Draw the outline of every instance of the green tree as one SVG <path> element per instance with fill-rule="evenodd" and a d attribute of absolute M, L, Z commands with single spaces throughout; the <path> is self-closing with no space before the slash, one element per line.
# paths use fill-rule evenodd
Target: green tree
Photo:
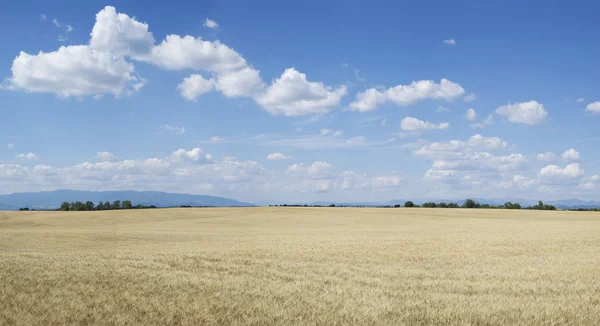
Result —
<path fill-rule="evenodd" d="M 441 208 L 448 208 L 448 204 L 444 203 L 446 202 L 442 202 L 436 205 L 438 206 L 436 207 Z"/>
<path fill-rule="evenodd" d="M 452 202 L 448 204 L 448 208 L 457 208 L 459 207 L 457 203 Z"/>
<path fill-rule="evenodd" d="M 471 199 L 467 199 L 463 205 L 462 204 L 462 208 L 479 208 L 480 204 Z"/>
<path fill-rule="evenodd" d="M 89 201 L 86 201 L 85 206 L 86 206 L 86 210 L 90 211 L 94 210 L 95 206 L 93 202 Z"/>
<path fill-rule="evenodd" d="M 413 207 L 415 206 L 413 202 L 412 201 L 408 201 L 404 203 L 404 207 Z"/>
<path fill-rule="evenodd" d="M 109 210 L 111 209 L 111 205 L 109 201 L 106 201 L 103 206 L 104 211 L 105 210 Z"/>
<path fill-rule="evenodd" d="M 95 209 L 98 210 L 102 210 L 104 209 L 104 205 L 103 205 L 102 201 L 98 201 L 100 202 L 96 205 Z"/>
<path fill-rule="evenodd" d="M 114 210 L 121 209 L 121 202 L 120 200 L 117 200 L 113 201 L 113 202 L 110 207 Z"/>
<path fill-rule="evenodd" d="M 62 211 L 69 211 L 70 209 L 70 204 L 67 202 L 63 202 L 60 207 L 59 210 Z"/>
<path fill-rule="evenodd" d="M 122 203 L 122 208 L 125 209 L 132 209 L 132 204 L 130 200 L 124 200 Z"/>
<path fill-rule="evenodd" d="M 438 206 L 433 202 L 427 202 L 423 204 L 422 207 L 427 208 L 435 208 Z"/>

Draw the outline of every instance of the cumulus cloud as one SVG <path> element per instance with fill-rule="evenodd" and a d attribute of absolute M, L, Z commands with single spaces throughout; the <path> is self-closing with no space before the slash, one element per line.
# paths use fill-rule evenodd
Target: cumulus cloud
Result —
<path fill-rule="evenodd" d="M 527 162 L 527 158 L 520 154 L 513 154 L 501 156 L 497 156 L 487 152 L 466 152 L 459 158 L 454 158 L 438 160 L 434 161 L 431 168 L 426 172 L 423 179 L 429 181 L 441 182 L 458 186 L 467 186 L 471 187 L 475 186 L 481 188 L 493 183 L 492 180 L 502 180 L 504 175 L 513 173 L 520 170 Z"/>
<path fill-rule="evenodd" d="M 175 34 L 168 35 L 160 44 L 153 47 L 149 55 L 138 57 L 143 61 L 148 61 L 169 70 L 183 70 L 187 69 L 198 70 L 203 70 L 211 72 L 222 73 L 240 70 L 247 67 L 246 60 L 237 52 L 231 48 L 217 41 L 206 41 L 199 37 L 195 38 L 189 35 L 182 37 Z"/>
<path fill-rule="evenodd" d="M 21 160 L 38 160 L 38 156 L 35 154 L 31 152 L 29 153 L 24 153 L 18 154 L 18 155 L 14 157 Z"/>
<path fill-rule="evenodd" d="M 513 186 L 512 181 L 507 177 L 521 174 L 517 174 L 528 164 L 528 158 L 522 154 L 514 153 L 507 155 L 494 154 L 493 151 L 506 151 L 509 147 L 507 142 L 497 137 L 487 137 L 477 134 L 465 141 L 457 140 L 442 142 L 427 143 L 412 152 L 413 155 L 430 159 L 433 161 L 430 169 L 424 174 L 423 179 L 428 181 L 437 182 L 453 188 L 474 189 L 474 187 L 480 189 L 498 187 L 507 188 L 509 183 Z"/>
<path fill-rule="evenodd" d="M 175 134 L 180 135 L 186 132 L 185 128 L 183 127 L 173 126 L 166 124 L 164 125 L 163 125 L 161 129 L 164 131 L 174 132 Z"/>
<path fill-rule="evenodd" d="M 343 85 L 337 88 L 326 86 L 322 83 L 318 82 L 309 82 L 304 74 L 299 72 L 293 68 L 287 68 L 281 76 L 277 79 L 267 88 L 266 92 L 256 97 L 256 101 L 266 110 L 275 115 L 295 116 L 309 114 L 321 114 L 326 113 L 338 105 L 342 97 L 347 94 L 347 88 Z"/>
<path fill-rule="evenodd" d="M 194 74 L 184 79 L 182 83 L 177 86 L 180 91 L 181 96 L 191 101 L 195 101 L 198 96 L 213 90 L 215 86 L 215 82 L 214 79 L 205 79 L 202 75 Z"/>
<path fill-rule="evenodd" d="M 380 105 L 388 101 L 404 106 L 414 104 L 426 99 L 441 99 L 451 101 L 465 93 L 465 91 L 462 86 L 446 79 L 442 79 L 439 84 L 431 80 L 414 81 L 409 85 L 399 85 L 380 92 L 374 87 L 363 92 L 359 92 L 356 96 L 356 100 L 349 105 L 351 111 L 366 112 L 374 110 Z"/>
<path fill-rule="evenodd" d="M 538 175 L 540 180 L 540 183 L 545 184 L 556 184 L 571 183 L 575 182 L 584 175 L 584 170 L 580 169 L 579 164 L 577 163 L 572 163 L 562 168 L 556 165 L 549 165 L 541 169 Z"/>
<path fill-rule="evenodd" d="M 537 160 L 542 161 L 552 161 L 556 160 L 556 155 L 552 152 L 547 152 L 543 153 L 537 154 Z"/>
<path fill-rule="evenodd" d="M 436 124 L 425 121 L 420 120 L 412 117 L 406 117 L 401 120 L 400 125 L 402 130 L 409 131 L 413 131 L 417 132 L 435 130 L 444 130 L 448 128 L 450 124 L 447 122 Z"/>
<path fill-rule="evenodd" d="M 146 80 L 135 74 L 134 65 L 126 59 L 150 63 L 171 71 L 186 70 L 199 71 L 203 74 L 195 73 L 184 79 L 177 87 L 182 97 L 192 101 L 204 93 L 215 90 L 228 97 L 251 97 L 264 109 L 274 115 L 296 116 L 310 114 L 318 115 L 328 112 L 339 105 L 341 98 L 347 94 L 347 87 L 343 85 L 335 87 L 328 86 L 321 82 L 309 81 L 306 75 L 293 68 L 288 68 L 270 86 L 263 82 L 259 71 L 255 69 L 235 50 L 219 41 L 207 41 L 199 37 L 170 34 L 157 45 L 148 25 L 122 13 L 118 13 L 114 7 L 107 6 L 97 14 L 88 45 L 62 47 L 56 51 L 34 55 L 23 52 L 14 60 L 12 70 L 13 76 L 8 79 L 10 89 L 54 93 L 63 97 L 81 97 L 89 95 L 98 98 L 105 94 L 112 94 L 116 97 L 134 94 L 146 84 Z M 217 27 L 216 22 L 207 19 L 206 26 L 212 28 Z M 64 26 L 56 20 L 56 26 Z"/>
<path fill-rule="evenodd" d="M 113 153 L 105 151 L 106 152 L 97 152 L 96 158 L 98 162 L 113 162 L 117 161 L 117 159 L 116 157 Z"/>
<path fill-rule="evenodd" d="M 587 105 L 585 111 L 587 111 L 593 113 L 600 113 L 600 101 L 596 101 L 596 102 L 591 103 Z"/>
<path fill-rule="evenodd" d="M 202 148 L 194 148 L 194 149 L 187 151 L 183 149 L 180 149 L 174 152 L 168 159 L 173 162 L 181 163 L 182 162 L 200 164 L 212 163 L 212 155 L 203 152 Z"/>
<path fill-rule="evenodd" d="M 516 123 L 520 123 L 525 124 L 534 125 L 542 122 L 548 115 L 542 104 L 535 101 L 528 101 L 530 102 L 513 103 L 499 107 L 496 111 L 496 114 L 503 116 L 507 118 L 509 122 Z"/>
<path fill-rule="evenodd" d="M 414 155 L 427 157 L 435 159 L 450 158 L 460 158 L 467 157 L 481 150 L 502 150 L 508 148 L 508 143 L 500 138 L 496 137 L 485 137 L 479 134 L 471 136 L 467 141 L 453 140 L 445 142 L 435 142 L 427 144 L 412 152 Z"/>
<path fill-rule="evenodd" d="M 589 190 L 599 190 L 600 188 L 600 175 L 594 175 L 592 176 L 587 178 L 583 178 L 580 182 L 577 187 L 578 189 Z"/>
<path fill-rule="evenodd" d="M 45 53 L 40 51 L 36 56 L 21 52 L 13 62 L 12 71 L 13 76 L 8 79 L 13 89 L 20 89 L 31 92 L 53 93 L 62 97 L 74 96 L 78 97 L 99 94 L 112 94 L 117 97 L 134 93 L 145 85 L 145 80 L 134 73 L 134 66 L 122 58 L 113 56 L 109 53 L 97 51 L 87 46 L 64 46 L 53 52 Z"/>
<path fill-rule="evenodd" d="M 205 23 L 204 22 L 203 26 L 209 28 L 214 29 L 219 27 L 219 25 L 218 23 L 214 21 L 209 19 L 210 18 L 206 18 Z"/>
<path fill-rule="evenodd" d="M 267 156 L 266 159 L 269 160 L 288 160 L 292 158 L 292 157 L 279 152 L 275 152 L 277 153 L 272 153 Z"/>
<path fill-rule="evenodd" d="M 581 159 L 580 154 L 579 152 L 572 148 L 562 153 L 561 158 L 565 161 L 569 162 L 574 161 L 578 161 Z"/>
<path fill-rule="evenodd" d="M 449 45 L 455 45 L 456 43 L 457 42 L 453 39 L 446 39 L 448 40 L 444 40 L 443 43 Z"/>
<path fill-rule="evenodd" d="M 107 6 L 96 14 L 96 22 L 91 32 L 90 47 L 98 51 L 109 53 L 119 57 L 128 56 L 135 59 L 146 57 L 151 51 L 154 45 L 154 37 L 148 30 L 148 25 L 144 23 L 139 22 L 133 18 L 123 13 L 117 13 L 115 7 Z"/>
<path fill-rule="evenodd" d="M 476 120 L 477 116 L 476 112 L 473 108 L 469 108 L 466 112 L 465 117 L 467 120 L 472 121 Z"/>

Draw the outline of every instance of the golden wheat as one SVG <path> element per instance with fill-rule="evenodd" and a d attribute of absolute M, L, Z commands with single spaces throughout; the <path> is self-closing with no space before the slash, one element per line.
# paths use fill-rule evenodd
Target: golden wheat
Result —
<path fill-rule="evenodd" d="M 0 325 L 53 325 L 76 324 L 120 325 L 325 325 L 538 324 L 597 325 L 600 321 L 600 213 L 446 209 L 268 208 L 168 209 L 92 212 L 3 212 L 0 216 Z"/>

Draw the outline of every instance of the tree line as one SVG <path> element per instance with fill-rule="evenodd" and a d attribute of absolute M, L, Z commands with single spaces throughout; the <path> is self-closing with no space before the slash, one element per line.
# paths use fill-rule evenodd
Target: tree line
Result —
<path fill-rule="evenodd" d="M 126 200 L 122 201 L 116 200 L 111 203 L 108 201 L 104 202 L 100 201 L 97 205 L 90 201 L 83 202 L 79 201 L 73 202 L 63 202 L 58 210 L 59 211 L 88 211 L 111 210 L 134 209 L 156 208 L 156 206 L 152 205 L 149 206 L 139 205 L 134 206 L 130 200 Z"/>
<path fill-rule="evenodd" d="M 471 199 L 467 199 L 463 204 L 459 206 L 458 204 L 453 202 L 449 203 L 442 202 L 440 203 L 428 202 L 424 203 L 420 206 L 415 204 L 411 201 L 404 202 L 404 207 L 413 207 L 436 208 L 466 208 L 473 209 L 471 208 L 494 209 L 519 209 L 542 210 L 556 210 L 556 206 L 545 204 L 540 200 L 537 205 L 523 207 L 518 203 L 507 202 L 502 205 L 497 205 L 481 204 Z M 393 207 L 402 207 L 398 204 Z"/>

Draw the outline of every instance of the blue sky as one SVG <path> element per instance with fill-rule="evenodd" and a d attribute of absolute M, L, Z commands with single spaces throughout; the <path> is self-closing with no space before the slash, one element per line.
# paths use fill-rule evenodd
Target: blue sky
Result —
<path fill-rule="evenodd" d="M 600 55 L 598 12 L 600 5 L 592 2 L 507 1 L 488 4 L 474 1 L 404 2 L 308 1 L 300 2 L 262 1 L 258 4 L 245 1 L 177 1 L 139 6 L 132 2 L 68 1 L 64 2 L 24 1 L 3 4 L 0 20 L 1 51 L 0 184 L 2 193 L 66 188 L 96 190 L 134 189 L 219 195 L 256 202 L 324 200 L 378 200 L 404 198 L 524 197 L 548 199 L 571 198 L 594 199 L 600 185 L 598 158 L 600 106 L 597 59 Z"/>

